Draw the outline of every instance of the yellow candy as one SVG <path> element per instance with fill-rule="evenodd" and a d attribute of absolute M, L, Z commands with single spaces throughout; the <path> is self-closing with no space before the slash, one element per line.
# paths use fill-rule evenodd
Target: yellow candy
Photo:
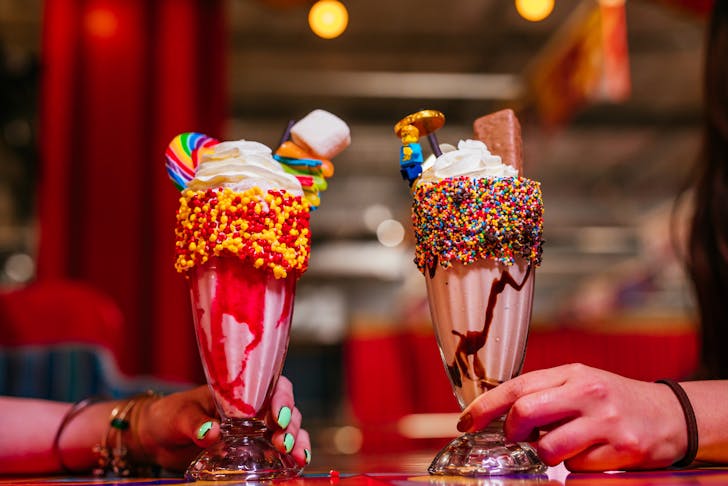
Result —
<path fill-rule="evenodd" d="M 274 274 L 275 278 L 284 278 L 288 275 L 287 274 L 286 270 L 279 266 L 274 267 Z"/>

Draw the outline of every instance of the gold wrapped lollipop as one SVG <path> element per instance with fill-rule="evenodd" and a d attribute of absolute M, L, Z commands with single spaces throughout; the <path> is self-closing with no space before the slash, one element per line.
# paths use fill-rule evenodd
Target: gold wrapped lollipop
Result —
<path fill-rule="evenodd" d="M 418 142 L 420 136 L 425 135 L 427 136 L 434 154 L 439 157 L 442 153 L 436 138 L 434 132 L 444 125 L 445 117 L 441 112 L 434 110 L 423 110 L 404 117 L 394 127 L 395 134 L 400 138 L 402 145 L 400 152 L 400 169 L 403 179 L 406 179 L 411 187 L 422 172 L 423 155 L 421 146 Z"/>
<path fill-rule="evenodd" d="M 400 120 L 394 127 L 394 131 L 397 136 L 401 138 L 403 129 L 408 126 L 414 126 L 418 131 L 420 136 L 428 136 L 432 134 L 443 126 L 445 122 L 445 118 L 444 114 L 436 110 L 421 110 L 421 111 L 408 115 Z"/>

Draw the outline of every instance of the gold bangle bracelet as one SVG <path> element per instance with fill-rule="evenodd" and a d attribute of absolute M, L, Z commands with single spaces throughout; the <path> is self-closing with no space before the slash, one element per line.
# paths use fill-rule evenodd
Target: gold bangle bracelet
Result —
<path fill-rule="evenodd" d="M 133 397 L 119 404 L 110 412 L 109 427 L 100 443 L 94 447 L 94 451 L 97 455 L 97 465 L 92 472 L 96 476 L 103 476 L 110 472 L 119 477 L 128 477 L 137 475 L 142 469 L 148 473 L 151 469 L 135 466 L 128 460 L 128 449 L 124 443 L 124 432 L 130 430 L 130 415 L 135 406 L 142 401 L 158 396 L 155 392 L 150 391 Z"/>

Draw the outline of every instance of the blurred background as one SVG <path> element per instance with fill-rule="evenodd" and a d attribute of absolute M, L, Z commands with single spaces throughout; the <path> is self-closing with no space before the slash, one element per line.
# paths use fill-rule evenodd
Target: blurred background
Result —
<path fill-rule="evenodd" d="M 638 378 L 686 377 L 694 370 L 697 354 L 691 292 L 677 255 L 688 201 L 675 205 L 699 149 L 703 36 L 709 0 L 556 0 L 544 19 L 528 20 L 511 0 L 342 1 L 349 14 L 343 33 L 323 39 L 308 25 L 312 0 L 0 0 L 0 350 L 0 387 L 5 393 L 46 394 L 70 401 L 83 392 L 81 371 L 89 355 L 55 356 L 50 376 L 48 358 L 27 359 L 28 352 L 69 342 L 111 355 L 96 363 L 95 387 L 109 379 L 116 394 L 147 385 L 171 389 L 202 381 L 183 278 L 173 272 L 173 221 L 178 197 L 164 170 L 164 147 L 177 132 L 200 131 L 224 139 L 253 139 L 275 147 L 288 120 L 322 107 L 345 119 L 351 127 L 352 146 L 335 159 L 336 173 L 312 218 L 313 245 L 310 269 L 298 284 L 292 341 L 285 372 L 294 381 L 299 404 L 320 448 L 343 454 L 430 445 L 455 435 L 453 413 L 457 411 L 432 336 L 422 280 L 413 263 L 408 189 L 398 172 L 399 141 L 391 128 L 401 117 L 423 108 L 440 109 L 448 120 L 437 136 L 450 144 L 471 136 L 474 119 L 507 106 L 516 110 L 522 122 L 526 175 L 542 182 L 546 210 L 544 259 L 537 273 L 533 321 L 526 370 L 579 360 Z"/>

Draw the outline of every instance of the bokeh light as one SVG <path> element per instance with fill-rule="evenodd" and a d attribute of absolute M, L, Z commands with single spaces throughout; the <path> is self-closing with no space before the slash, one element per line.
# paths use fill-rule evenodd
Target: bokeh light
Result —
<path fill-rule="evenodd" d="M 333 439 L 334 446 L 339 453 L 348 454 L 355 454 L 360 451 L 363 441 L 363 436 L 361 430 L 353 426 L 344 426 L 335 431 Z"/>
<path fill-rule="evenodd" d="M 30 281 L 33 277 L 35 273 L 35 263 L 32 257 L 24 253 L 14 253 L 6 259 L 4 266 L 4 271 L 5 275 L 11 282 L 22 283 Z"/>
<path fill-rule="evenodd" d="M 392 212 L 387 206 L 376 203 L 365 208 L 362 214 L 365 226 L 371 231 L 375 233 L 381 222 L 392 218 Z"/>
<path fill-rule="evenodd" d="M 93 36 L 99 38 L 110 38 L 114 36 L 118 30 L 119 22 L 117 15 L 114 11 L 104 8 L 93 8 L 85 15 L 85 25 L 88 32 Z"/>
<path fill-rule="evenodd" d="M 519 14 L 525 19 L 534 22 L 540 21 L 548 17 L 554 9 L 554 0 L 515 0 L 515 6 Z"/>
<path fill-rule="evenodd" d="M 404 227 L 399 221 L 392 219 L 387 219 L 380 223 L 377 228 L 376 233 L 378 241 L 383 245 L 387 247 L 394 247 L 399 245 L 404 239 Z"/>
<path fill-rule="evenodd" d="M 348 24 L 348 12 L 345 6 L 340 2 L 336 0 L 320 0 L 313 5 L 310 9 L 308 19 L 311 30 L 318 36 L 325 39 L 332 39 L 342 34 L 345 30 Z"/>

